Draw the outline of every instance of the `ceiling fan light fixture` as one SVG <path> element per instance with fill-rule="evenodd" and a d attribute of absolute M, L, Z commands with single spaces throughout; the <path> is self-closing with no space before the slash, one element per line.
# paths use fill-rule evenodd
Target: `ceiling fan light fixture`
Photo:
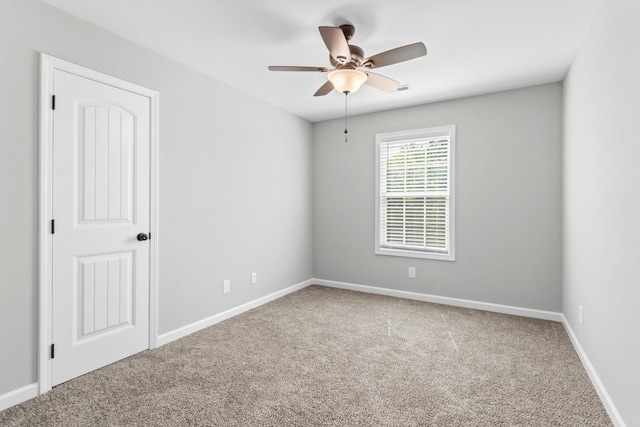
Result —
<path fill-rule="evenodd" d="M 348 69 L 339 69 L 333 71 L 328 74 L 328 79 L 333 85 L 336 90 L 342 93 L 352 93 L 356 92 L 367 79 L 367 74 L 358 70 Z"/>

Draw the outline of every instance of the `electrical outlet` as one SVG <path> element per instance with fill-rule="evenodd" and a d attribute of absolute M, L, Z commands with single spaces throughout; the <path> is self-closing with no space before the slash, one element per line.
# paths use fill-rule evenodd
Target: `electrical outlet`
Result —
<path fill-rule="evenodd" d="M 414 267 L 409 267 L 408 270 L 408 277 L 411 278 L 416 278 L 416 268 Z"/>
<path fill-rule="evenodd" d="M 579 314 L 579 322 L 582 326 L 583 324 L 584 319 L 583 314 L 583 306 L 581 305 L 579 305 L 578 316 Z"/>
<path fill-rule="evenodd" d="M 224 280 L 223 283 L 223 291 L 222 289 L 223 294 L 225 293 L 229 293 L 230 291 L 230 280 Z"/>
<path fill-rule="evenodd" d="M 255 273 L 251 273 L 251 284 L 256 284 L 257 282 L 257 273 L 253 272 Z"/>

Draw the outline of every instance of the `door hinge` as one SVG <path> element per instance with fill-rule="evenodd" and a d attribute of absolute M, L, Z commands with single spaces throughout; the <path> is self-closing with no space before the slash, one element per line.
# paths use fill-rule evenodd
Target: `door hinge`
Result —
<path fill-rule="evenodd" d="M 53 218 L 51 221 L 51 234 L 55 234 L 55 221 Z"/>
<path fill-rule="evenodd" d="M 50 349 L 50 358 L 53 359 L 55 358 L 55 344 L 51 344 Z"/>
<path fill-rule="evenodd" d="M 56 102 L 56 96 L 54 95 L 52 95 L 52 110 L 55 110 Z"/>

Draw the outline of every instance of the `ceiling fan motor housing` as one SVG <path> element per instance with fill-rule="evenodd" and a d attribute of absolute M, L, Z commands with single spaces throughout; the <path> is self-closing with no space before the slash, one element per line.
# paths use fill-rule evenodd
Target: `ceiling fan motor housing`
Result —
<path fill-rule="evenodd" d="M 349 45 L 349 49 L 351 54 L 351 58 L 349 62 L 343 63 L 337 62 L 330 54 L 329 56 L 330 62 L 332 66 L 339 69 L 342 68 L 352 68 L 354 69 L 361 66 L 362 62 L 364 58 L 364 51 L 361 47 L 354 45 Z"/>

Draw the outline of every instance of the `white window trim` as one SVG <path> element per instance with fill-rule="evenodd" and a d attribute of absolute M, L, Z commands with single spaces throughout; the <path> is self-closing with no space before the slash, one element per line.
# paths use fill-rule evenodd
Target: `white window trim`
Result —
<path fill-rule="evenodd" d="M 450 261 L 455 261 L 455 152 L 456 142 L 455 133 L 456 129 L 454 125 L 445 126 L 376 134 L 375 173 L 375 254 L 380 255 L 384 255 L 428 259 Z M 430 252 L 426 251 L 405 249 L 397 249 L 381 247 L 380 242 L 380 150 L 382 143 L 411 139 L 421 139 L 434 137 L 444 135 L 448 135 L 450 139 L 449 192 L 449 253 L 444 253 Z"/>

